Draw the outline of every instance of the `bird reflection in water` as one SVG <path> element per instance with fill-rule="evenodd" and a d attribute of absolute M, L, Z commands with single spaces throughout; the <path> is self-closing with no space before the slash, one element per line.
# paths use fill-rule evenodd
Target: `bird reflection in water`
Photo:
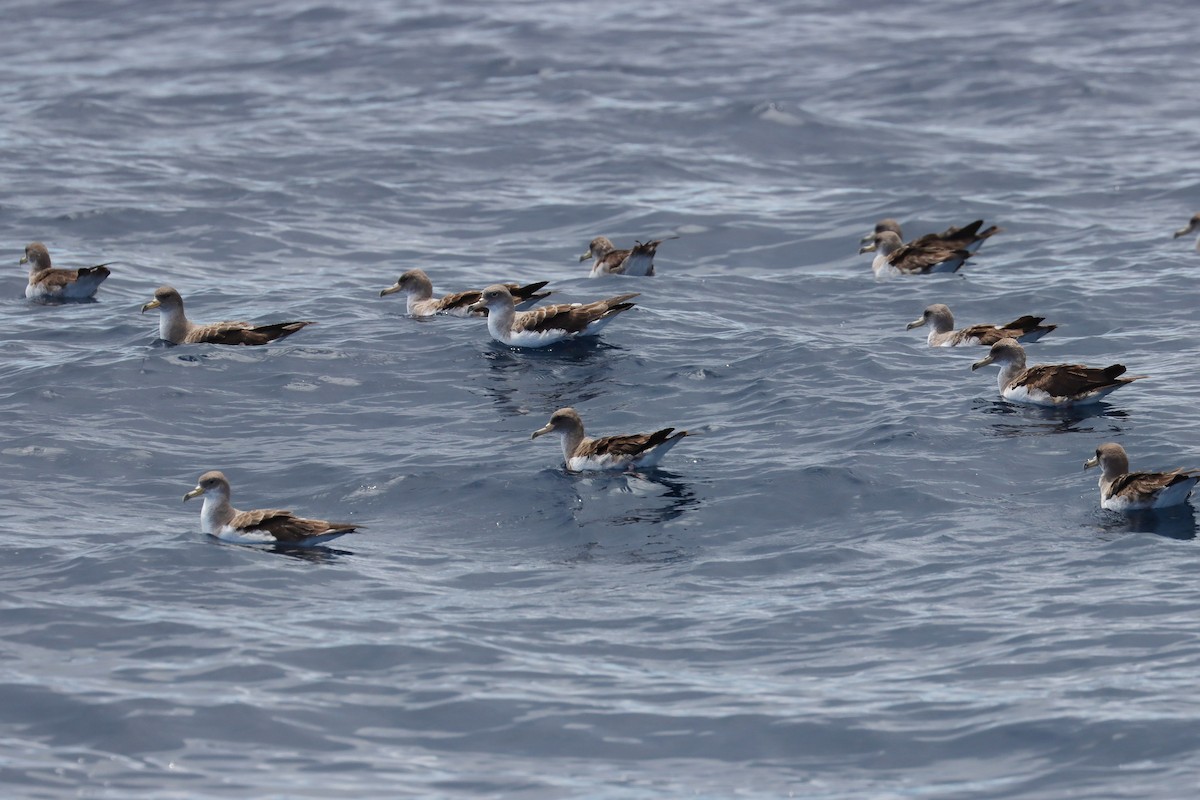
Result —
<path fill-rule="evenodd" d="M 1005 419 L 992 424 L 994 435 L 1000 437 L 1038 436 L 1061 433 L 1092 432 L 1099 428 L 1110 433 L 1119 433 L 1124 429 L 1119 422 L 1129 417 L 1129 412 L 1115 408 L 1103 402 L 1067 406 L 1062 408 L 1044 407 L 1016 404 L 1001 400 L 978 400 L 973 405 L 973 410 Z M 1095 425 L 1080 425 L 1085 421 L 1094 418 L 1108 420 L 1107 424 Z"/>
<path fill-rule="evenodd" d="M 506 415 L 523 416 L 532 408 L 554 408 L 585 403 L 605 394 L 613 374 L 614 361 L 624 354 L 624 349 L 593 338 L 567 341 L 539 349 L 515 349 L 495 342 L 482 353 L 490 369 L 482 392 Z"/>
<path fill-rule="evenodd" d="M 694 490 L 680 476 L 658 470 L 642 473 L 631 472 L 619 473 L 594 473 L 572 474 L 562 470 L 563 477 L 577 483 L 572 511 L 575 521 L 581 528 L 593 525 L 616 526 L 639 524 L 661 524 L 680 518 L 689 511 L 699 507 L 701 503 Z M 592 516 L 588 500 L 601 497 L 604 503 L 597 505 L 598 516 Z M 591 490 L 586 498 L 582 489 Z"/>
<path fill-rule="evenodd" d="M 1107 538 L 1129 533 L 1150 533 L 1169 538 L 1180 540 L 1191 540 L 1196 538 L 1196 525 L 1194 511 L 1189 503 L 1158 510 L 1145 510 L 1133 512 L 1124 512 L 1102 511 L 1101 529 Z"/>

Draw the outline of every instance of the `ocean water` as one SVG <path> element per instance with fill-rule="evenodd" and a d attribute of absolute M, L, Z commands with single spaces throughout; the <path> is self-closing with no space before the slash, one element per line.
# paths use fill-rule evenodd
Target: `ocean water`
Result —
<path fill-rule="evenodd" d="M 0 785 L 6 798 L 446 797 L 1181 798 L 1200 786 L 1200 596 L 1193 510 L 1130 518 L 1101 511 L 1095 475 L 1080 468 L 1099 442 L 1122 442 L 1137 469 L 1197 466 L 1196 250 L 1173 234 L 1200 205 L 1193 7 L 1185 2 L 604 2 L 15 2 L 6 5 L 10 53 L 0 66 L 0 217 L 10 265 L 0 273 Z M 931 302 L 946 302 L 964 325 L 1035 313 L 1060 327 L 1029 350 L 1032 362 L 1122 363 L 1148 377 L 1094 407 L 1068 413 L 1011 406 L 997 398 L 995 370 L 969 371 L 983 350 L 931 350 L 906 324 Z M 491 341 L 478 320 L 406 318 L 402 298 L 377 292 L 417 266 L 445 293 L 501 280 L 547 280 L 563 302 L 642 293 L 597 341 L 519 352 Z M 222 544 L 199 532 L 198 504 L 179 501 L 206 469 L 225 470 L 239 508 L 279 507 L 366 526 L 324 548 L 301 552 Z M 876 281 L 857 241 L 882 216 L 898 217 L 909 237 L 982 218 L 1004 228 L 956 275 Z M 528 437 L 563 405 L 575 405 L 594 435 L 681 427 L 693 431 L 653 473 L 568 475 L 555 442 Z M 162 346 L 155 315 L 137 313 L 162 283 L 179 288 L 194 320 L 318 321 L 271 347 Z M 61 267 L 116 261 L 95 302 L 48 306 L 25 301 L 21 248 L 42 239 Z M 590 279 L 576 256 L 600 233 L 621 243 L 661 236 L 657 277 Z"/>

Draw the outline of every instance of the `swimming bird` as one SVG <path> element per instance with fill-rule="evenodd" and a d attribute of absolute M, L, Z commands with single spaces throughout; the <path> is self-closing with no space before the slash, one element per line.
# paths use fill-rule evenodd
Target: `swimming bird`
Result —
<path fill-rule="evenodd" d="M 297 517 L 290 511 L 277 509 L 265 510 L 239 511 L 232 507 L 230 500 L 231 487 L 228 479 L 219 471 L 209 471 L 200 476 L 196 487 L 183 496 L 183 501 L 203 495 L 204 500 L 200 515 L 203 532 L 225 541 L 248 544 L 278 544 L 294 546 L 311 546 L 321 544 L 356 530 L 357 525 Z"/>
<path fill-rule="evenodd" d="M 1185 503 L 1193 489 L 1200 480 L 1200 471 L 1179 469 L 1168 472 L 1130 472 L 1127 454 L 1121 445 L 1114 443 L 1105 443 L 1096 448 L 1095 456 L 1084 462 L 1084 470 L 1100 465 L 1101 475 L 1098 481 L 1101 495 L 1101 507 L 1114 511 L 1131 511 L 1164 508 Z"/>
<path fill-rule="evenodd" d="M 993 344 L 988 356 L 972 364 L 972 370 L 994 363 L 1001 367 L 998 382 L 1000 394 L 1005 399 L 1013 402 L 1046 406 L 1062 407 L 1099 401 L 1117 389 L 1134 381 L 1148 376 L 1121 377 L 1127 368 L 1119 363 L 1102 369 L 1070 364 L 1026 366 L 1025 350 L 1012 338 L 1004 338 Z"/>
<path fill-rule="evenodd" d="M 938 242 L 914 243 L 904 244 L 895 232 L 886 230 L 875 235 L 873 242 L 860 248 L 859 253 L 876 252 L 871 266 L 876 276 L 903 274 L 924 274 L 957 271 L 972 254 L 967 250 Z"/>
<path fill-rule="evenodd" d="M 689 433 L 669 427 L 650 433 L 608 436 L 592 439 L 585 436 L 583 422 L 574 408 L 566 407 L 554 412 L 545 426 L 531 434 L 531 440 L 550 433 L 556 433 L 560 436 L 565 464 L 568 471 L 577 472 L 587 470 L 629 470 L 655 467 L 666 452 Z"/>
<path fill-rule="evenodd" d="M 25 247 L 25 255 L 20 259 L 19 264 L 29 264 L 29 279 L 25 291 L 26 298 L 37 300 L 76 300 L 92 298 L 102 282 L 111 274 L 107 263 L 73 270 L 52 268 L 49 251 L 42 242 L 32 242 Z"/>
<path fill-rule="evenodd" d="M 186 318 L 182 299 L 178 291 L 169 286 L 161 286 L 155 291 L 153 299 L 141 307 L 142 313 L 155 308 L 159 309 L 159 337 L 173 344 L 204 343 L 231 345 L 262 345 L 285 337 L 313 323 L 312 321 L 298 321 L 256 326 L 240 321 L 227 321 L 202 325 L 193 324 Z"/>
<path fill-rule="evenodd" d="M 618 249 L 607 237 L 599 236 L 590 241 L 588 250 L 578 258 L 580 262 L 595 258 L 589 277 L 596 277 L 608 274 L 621 274 L 633 276 L 655 276 L 653 260 L 658 246 L 666 239 L 643 242 L 637 241 L 632 249 Z"/>
<path fill-rule="evenodd" d="M 912 244 L 926 245 L 932 243 L 940 243 L 955 249 L 966 249 L 974 254 L 985 240 L 1004 230 L 996 226 L 992 226 L 981 232 L 979 230 L 984 221 L 980 219 L 960 228 L 952 226 L 941 233 L 930 233 L 917 238 Z M 876 223 L 874 231 L 862 237 L 861 244 L 870 244 L 876 235 L 884 231 L 892 231 L 903 240 L 901 228 L 896 219 L 886 218 Z"/>
<path fill-rule="evenodd" d="M 922 316 L 907 325 L 908 330 L 926 325 L 930 327 L 927 339 L 929 347 L 954 347 L 960 345 L 991 345 L 1003 338 L 1008 338 L 1027 343 L 1034 342 L 1055 329 L 1057 325 L 1040 325 L 1044 318 L 1026 315 L 1002 326 L 987 324 L 978 324 L 954 331 L 954 318 L 949 308 L 943 304 L 932 304 L 925 309 Z"/>
<path fill-rule="evenodd" d="M 467 308 L 481 298 L 482 290 L 470 290 L 449 294 L 439 298 L 433 298 L 433 285 L 426 273 L 418 268 L 403 273 L 392 286 L 380 291 L 381 297 L 402 291 L 407 294 L 407 314 L 416 317 L 425 317 L 441 314 L 465 317 L 469 315 Z M 549 281 L 542 281 L 522 286 L 516 283 L 504 283 L 517 302 L 517 306 L 530 305 L 549 296 L 551 292 L 539 292 Z"/>
<path fill-rule="evenodd" d="M 1188 225 L 1183 228 L 1176 231 L 1174 235 L 1174 239 L 1191 234 L 1200 230 L 1200 212 L 1193 215 L 1189 221 Z M 1200 252 L 1200 237 L 1198 237 L 1195 244 L 1196 249 Z"/>
<path fill-rule="evenodd" d="M 628 301 L 639 293 L 624 294 L 585 304 L 558 304 L 539 307 L 528 311 L 517 311 L 515 299 L 504 284 L 495 284 L 484 289 L 480 300 L 468 307 L 469 312 L 488 309 L 488 329 L 493 338 L 505 344 L 522 347 L 543 347 L 566 339 L 596 335 L 617 315 L 632 308 L 636 305 Z"/>

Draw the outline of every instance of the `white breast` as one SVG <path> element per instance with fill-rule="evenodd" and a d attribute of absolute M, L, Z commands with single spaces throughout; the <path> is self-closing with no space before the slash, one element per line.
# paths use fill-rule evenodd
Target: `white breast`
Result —
<path fill-rule="evenodd" d="M 1001 387 L 1001 395 L 1010 402 L 1054 407 L 1069 404 L 1069 402 L 1060 402 L 1046 392 L 1038 390 L 1031 391 L 1027 386 L 1011 387 Z"/>
<path fill-rule="evenodd" d="M 242 530 L 227 526 L 223 526 L 211 534 L 217 538 L 227 542 L 245 544 L 253 544 L 276 543 L 276 538 L 268 532 L 260 530 Z"/>

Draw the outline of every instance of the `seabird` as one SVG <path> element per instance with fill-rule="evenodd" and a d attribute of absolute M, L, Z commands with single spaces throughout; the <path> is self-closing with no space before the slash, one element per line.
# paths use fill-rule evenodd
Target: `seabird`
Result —
<path fill-rule="evenodd" d="M 954 318 L 949 308 L 943 304 L 932 304 L 925 309 L 922 316 L 907 325 L 908 330 L 926 325 L 930 327 L 927 339 L 929 347 L 954 347 L 960 345 L 991 345 L 1005 337 L 1027 343 L 1036 342 L 1043 336 L 1055 329 L 1057 325 L 1040 325 L 1044 318 L 1026 315 L 1002 326 L 987 324 L 978 324 L 954 331 Z"/>
<path fill-rule="evenodd" d="M 634 303 L 628 302 L 631 298 L 638 297 L 638 293 L 625 294 L 585 304 L 558 304 L 539 307 L 528 311 L 516 311 L 516 302 L 508 288 L 502 284 L 494 284 L 483 290 L 480 300 L 467 308 L 469 312 L 488 309 L 487 325 L 492 337 L 506 345 L 524 347 L 543 347 L 566 339 L 595 335 L 618 314 L 634 307 Z"/>
<path fill-rule="evenodd" d="M 1176 231 L 1173 238 L 1179 238 L 1197 232 L 1200 228 L 1200 212 L 1193 215 L 1189 221 L 1188 225 L 1183 228 Z M 1195 246 L 1198 251 L 1200 251 L 1200 237 L 1198 237 Z"/>
<path fill-rule="evenodd" d="M 924 274 L 957 271 L 972 254 L 967 250 L 934 241 L 925 243 L 916 242 L 904 244 L 895 232 L 886 230 L 875 235 L 873 242 L 860 248 L 859 253 L 876 252 L 871 266 L 877 277 L 890 274 Z"/>
<path fill-rule="evenodd" d="M 297 517 L 290 511 L 277 509 L 267 510 L 237 511 L 230 503 L 230 483 L 221 471 L 209 471 L 200 476 L 196 487 L 183 496 L 184 501 L 204 494 L 204 500 L 200 515 L 203 532 L 225 541 L 247 544 L 278 544 L 294 546 L 311 546 L 321 544 L 356 530 L 356 525 Z"/>
<path fill-rule="evenodd" d="M 32 242 L 25 247 L 25 255 L 20 259 L 19 264 L 29 264 L 29 279 L 25 291 L 26 298 L 37 300 L 76 300 L 92 298 L 102 282 L 111 274 L 107 263 L 75 270 L 52 268 L 50 253 L 42 242 Z"/>
<path fill-rule="evenodd" d="M 930 233 L 917 238 L 912 244 L 921 244 L 940 243 L 955 249 L 966 249 L 974 254 L 986 239 L 1004 230 L 994 225 L 981 232 L 979 230 L 983 223 L 982 218 L 960 228 L 952 226 L 941 233 Z M 901 228 L 896 219 L 886 218 L 876 223 L 874 231 L 862 237 L 861 244 L 870 244 L 876 235 L 884 231 L 892 231 L 903 240 Z"/>
<path fill-rule="evenodd" d="M 655 276 L 653 260 L 658 246 L 667 239 L 644 242 L 637 241 L 632 249 L 618 250 L 608 237 L 598 236 L 590 242 L 588 251 L 579 257 L 580 262 L 595 258 L 589 277 L 596 277 L 608 274 L 621 274 L 633 276 Z"/>
<path fill-rule="evenodd" d="M 1168 472 L 1130 472 L 1127 454 L 1121 445 L 1114 443 L 1106 443 L 1097 447 L 1094 457 L 1084 462 L 1084 470 L 1099 465 L 1102 470 L 1099 482 L 1102 508 L 1114 511 L 1133 511 L 1164 508 L 1185 503 L 1200 478 L 1200 471 L 1179 469 Z"/>
<path fill-rule="evenodd" d="M 676 431 L 671 426 L 652 433 L 607 436 L 593 439 L 585 437 L 583 422 L 574 408 L 566 407 L 553 412 L 546 426 L 532 433 L 531 440 L 550 433 L 559 433 L 567 470 L 574 472 L 589 470 L 630 470 L 656 467 L 659 461 L 679 440 L 688 435 L 688 431 Z"/>
<path fill-rule="evenodd" d="M 1057 407 L 1096 402 L 1117 389 L 1134 381 L 1149 376 L 1120 377 L 1127 371 L 1125 366 L 1118 363 L 1102 369 L 1070 364 L 1026 366 L 1025 351 L 1017 341 L 1008 337 L 993 344 L 989 355 L 971 365 L 972 370 L 994 363 L 1001 367 L 998 380 L 999 391 L 1003 398 L 1012 402 Z"/>
<path fill-rule="evenodd" d="M 230 345 L 263 345 L 275 340 L 283 338 L 314 322 L 308 321 L 299 321 L 257 326 L 241 321 L 227 321 L 202 325 L 191 323 L 185 316 L 182 298 L 176 290 L 169 286 L 161 286 L 154 292 L 154 299 L 142 306 L 142 313 L 157 308 L 160 314 L 159 327 L 160 338 L 173 344 L 196 343 L 206 343 Z"/>
<path fill-rule="evenodd" d="M 469 316 L 467 308 L 480 300 L 482 290 L 470 290 L 446 295 L 440 298 L 433 298 L 433 285 L 426 273 L 419 269 L 411 269 L 402 274 L 392 286 L 380 291 L 381 297 L 402 291 L 407 294 L 407 314 L 416 317 L 425 317 L 441 314 L 464 317 Z M 517 301 L 518 307 L 530 305 L 549 296 L 551 292 L 539 292 L 549 281 L 543 281 L 522 286 L 515 283 L 504 284 Z"/>

